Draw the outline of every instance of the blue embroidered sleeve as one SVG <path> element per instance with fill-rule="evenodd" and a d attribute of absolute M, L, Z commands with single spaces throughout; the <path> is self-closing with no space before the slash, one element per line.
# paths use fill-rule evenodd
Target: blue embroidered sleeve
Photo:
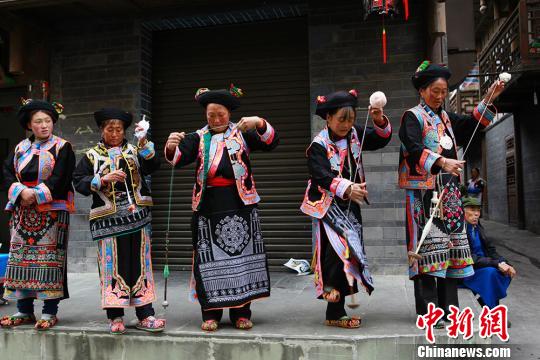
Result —
<path fill-rule="evenodd" d="M 14 205 L 22 191 L 28 187 L 19 182 L 14 182 L 10 187 L 8 191 L 8 199 L 10 203 Z"/>
<path fill-rule="evenodd" d="M 152 159 L 155 155 L 155 151 L 153 142 L 149 141 L 142 147 L 138 148 L 138 152 L 140 156 L 146 160 Z"/>
<path fill-rule="evenodd" d="M 37 205 L 38 204 L 39 205 L 51 202 L 53 199 L 52 195 L 49 188 L 43 183 L 40 184 L 33 188 L 34 193 L 35 191 Z"/>

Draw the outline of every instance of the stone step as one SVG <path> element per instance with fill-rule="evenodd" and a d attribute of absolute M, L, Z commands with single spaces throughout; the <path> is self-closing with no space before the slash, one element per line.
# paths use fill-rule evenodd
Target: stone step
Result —
<path fill-rule="evenodd" d="M 415 326 L 413 283 L 405 276 L 374 276 L 375 290 L 370 297 L 362 290 L 355 296 L 361 307 L 354 309 L 346 308 L 348 314 L 362 317 L 361 329 L 349 330 L 323 325 L 326 303 L 316 298 L 312 276 L 299 276 L 283 273 L 271 273 L 272 291 L 270 298 L 253 302 L 251 308 L 254 328 L 248 332 L 239 331 L 231 325 L 226 310 L 217 333 L 205 333 L 200 330 L 201 318 L 199 304 L 187 301 L 190 272 L 172 272 L 168 282 L 168 307 L 165 311 L 162 306 L 164 283 L 162 274 L 156 271 L 154 275 L 158 299 L 154 302 L 155 316 L 167 318 L 167 330 L 161 334 L 149 334 L 134 329 L 134 309 L 127 309 L 124 318 L 129 331 L 120 337 L 108 334 L 108 324 L 105 313 L 101 308 L 98 274 L 68 274 L 70 298 L 61 302 L 59 312 L 59 325 L 47 332 L 36 333 L 32 326 L 22 326 L 15 329 L 0 330 L 0 347 L 3 359 L 120 359 L 125 360 L 136 359 L 245 360 L 280 359 L 288 360 L 365 359 L 403 360 L 416 359 L 417 344 L 426 344 L 424 332 Z M 477 315 L 480 310 L 469 290 L 460 290 L 460 303 L 462 307 L 471 306 Z M 463 343 L 463 338 L 449 339 L 445 330 L 435 330 L 436 345 Z M 15 302 L 2 307 L 6 315 L 16 310 Z M 485 344 L 488 340 L 483 340 L 475 336 L 469 343 Z M 41 305 L 38 300 L 36 309 Z"/>
<path fill-rule="evenodd" d="M 57 329 L 36 335 L 35 330 L 11 330 L 3 331 L 2 344 L 2 355 L 7 359 L 21 358 L 21 349 L 24 349 L 24 359 L 53 359 L 57 360 L 78 359 L 146 359 L 174 360 L 188 358 L 192 360 L 243 360 L 288 359 L 320 360 L 331 359 L 373 359 L 398 360 L 417 359 L 417 345 L 428 345 L 423 336 L 377 336 L 373 337 L 353 336 L 332 336 L 318 337 L 314 336 L 252 335 L 213 335 L 184 331 L 156 335 L 146 334 L 132 330 L 122 336 L 112 335 L 97 331 L 64 329 L 58 324 Z M 459 339 L 453 340 L 444 335 L 438 335 L 435 339 L 438 346 L 452 344 L 461 344 L 465 342 Z M 485 344 L 485 340 L 475 335 L 468 343 Z"/>

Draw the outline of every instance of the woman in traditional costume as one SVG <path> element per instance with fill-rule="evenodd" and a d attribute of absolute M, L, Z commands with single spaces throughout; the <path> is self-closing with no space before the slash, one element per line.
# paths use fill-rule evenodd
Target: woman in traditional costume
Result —
<path fill-rule="evenodd" d="M 192 200 L 192 229 L 194 256 L 191 286 L 192 301 L 197 298 L 201 307 L 203 322 L 201 328 L 206 331 L 216 331 L 224 309 L 229 308 L 230 319 L 236 328 L 246 330 L 252 327 L 250 306 L 252 301 L 270 296 L 270 282 L 257 205 L 260 199 L 255 186 L 249 155 L 253 151 L 272 151 L 278 144 L 277 133 L 268 121 L 256 116 L 244 117 L 237 123 L 230 122 L 231 112 L 240 106 L 241 90 L 231 85 L 230 89 L 215 90 L 199 89 L 194 99 L 206 110 L 207 125 L 193 133 L 171 133 L 166 144 L 165 157 L 173 166 L 183 167 L 196 161 L 196 174 Z"/>
<path fill-rule="evenodd" d="M 356 317 L 348 317 L 345 308 L 345 296 L 355 294 L 358 290 L 357 283 L 361 284 L 370 295 L 374 288 L 364 249 L 360 203 L 367 202 L 367 192 L 361 156 L 363 150 L 377 150 L 387 145 L 391 138 L 392 130 L 389 120 L 383 113 L 383 109 L 370 107 L 369 111 L 374 123 L 374 127 L 355 126 L 357 101 L 357 94 L 355 90 L 341 91 L 317 98 L 316 114 L 326 120 L 327 125 L 315 138 L 307 150 L 308 166 L 310 177 L 301 210 L 314 219 L 313 240 L 315 245 L 314 260 L 315 281 L 317 298 L 327 300 L 326 325 L 348 328 L 359 328 L 361 320 Z"/>
<path fill-rule="evenodd" d="M 399 134 L 402 144 L 400 153 L 399 186 L 406 190 L 406 237 L 409 254 L 409 278 L 414 281 L 416 312 L 420 315 L 426 314 L 430 302 L 443 309 L 448 316 L 450 305 L 458 306 L 457 284 L 459 279 L 471 276 L 474 272 L 472 265 L 473 261 L 464 224 L 464 215 L 459 186 L 464 161 L 458 160 L 457 147 L 468 145 L 478 126 L 484 128 L 493 120 L 495 110 L 491 103 L 503 91 L 504 83 L 500 80 L 490 88 L 484 98 L 475 109 L 472 116 L 455 114 L 444 110 L 443 105 L 448 92 L 448 80 L 452 73 L 445 67 L 424 61 L 413 75 L 412 82 L 421 99 L 420 104 L 406 111 L 402 118 Z M 416 257 L 410 255 L 415 253 L 424 227 L 433 211 L 437 211 L 428 234 Z M 442 318 L 436 327 L 443 327 L 444 323 Z M 442 197 L 439 207 L 435 206 L 440 196 Z"/>
<path fill-rule="evenodd" d="M 149 208 L 153 205 L 149 187 L 144 178 L 159 168 L 159 160 L 154 151 L 154 144 L 143 136 L 135 147 L 125 139 L 125 131 L 132 123 L 132 113 L 113 108 L 106 108 L 94 113 L 95 120 L 101 131 L 102 139 L 96 146 L 86 152 L 79 162 L 73 176 L 76 190 L 86 196 L 92 195 L 92 204 L 89 217 L 92 239 L 98 242 L 98 260 L 100 276 L 102 308 L 106 310 L 107 317 L 110 321 L 110 333 L 115 334 L 125 333 L 125 326 L 123 320 L 124 308 L 134 307 L 138 319 L 137 328 L 145 331 L 158 332 L 165 329 L 165 319 L 156 319 L 152 303 L 156 300 L 155 285 L 152 270 L 151 247 L 151 212 Z M 142 130 L 138 125 L 137 130 Z"/>
<path fill-rule="evenodd" d="M 0 322 L 3 327 L 13 327 L 34 322 L 37 330 L 45 330 L 52 327 L 58 322 L 57 313 L 60 300 L 68 298 L 66 264 L 68 239 L 69 213 L 74 211 L 72 179 L 71 175 L 75 166 L 75 156 L 70 143 L 53 134 L 54 126 L 62 109 L 61 105 L 38 100 L 26 100 L 16 116 L 25 130 L 30 130 L 32 135 L 18 144 L 8 157 L 4 164 L 5 185 L 8 189 L 8 202 L 6 208 L 11 214 L 9 224 L 11 236 L 9 256 L 4 285 L 5 289 L 4 296 L 8 299 L 16 299 L 18 312 L 10 316 L 3 317 Z M 44 300 L 41 319 L 36 322 L 34 314 L 34 299 Z"/>

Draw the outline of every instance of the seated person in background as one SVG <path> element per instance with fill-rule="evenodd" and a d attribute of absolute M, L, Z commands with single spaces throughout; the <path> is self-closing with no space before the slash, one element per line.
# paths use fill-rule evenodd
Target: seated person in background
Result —
<path fill-rule="evenodd" d="M 480 171 L 478 167 L 474 167 L 471 172 L 471 179 L 468 180 L 466 193 L 468 194 L 468 197 L 473 197 L 478 199 L 482 207 L 483 195 L 486 184 L 484 180 L 480 176 Z"/>
<path fill-rule="evenodd" d="M 512 278 L 516 275 L 516 271 L 512 266 L 508 264 L 505 258 L 498 254 L 493 243 L 486 237 L 485 230 L 479 222 L 481 210 L 481 204 L 478 198 L 466 197 L 463 201 L 467 231 L 467 235 L 473 258 L 475 274 L 463 280 L 463 285 L 471 290 L 475 294 L 479 295 L 478 301 L 481 306 L 486 306 L 492 309 L 499 304 L 499 300 L 506 297 L 506 292 Z"/>

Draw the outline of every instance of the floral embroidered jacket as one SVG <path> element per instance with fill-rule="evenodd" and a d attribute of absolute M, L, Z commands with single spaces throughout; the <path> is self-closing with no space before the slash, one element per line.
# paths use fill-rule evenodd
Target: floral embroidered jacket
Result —
<path fill-rule="evenodd" d="M 239 195 L 244 205 L 251 205 L 259 202 L 260 198 L 257 192 L 249 158 L 250 152 L 256 150 L 271 151 L 278 145 L 279 141 L 277 133 L 271 125 L 265 119 L 265 128 L 252 130 L 243 133 L 237 130 L 234 123 L 230 123 L 221 140 L 216 141 L 217 137 L 209 130 L 208 126 L 188 134 L 176 149 L 174 154 L 165 153 L 166 160 L 173 165 L 182 167 L 196 161 L 196 176 L 192 198 L 192 211 L 198 211 L 209 178 L 213 178 L 220 167 L 220 163 L 226 158 L 227 168 L 232 168 L 230 175 L 234 180 Z"/>
<path fill-rule="evenodd" d="M 402 117 L 399 135 L 402 143 L 400 152 L 399 169 L 399 186 L 404 189 L 433 189 L 435 185 L 435 175 L 442 169 L 434 163 L 442 156 L 457 159 L 456 146 L 466 146 L 477 125 L 483 128 L 490 124 L 495 115 L 493 107 L 486 109 L 486 104 L 482 101 L 474 110 L 473 115 L 460 115 L 442 110 L 436 113 L 425 104 L 420 104 L 406 111 Z M 451 149 L 447 150 L 441 146 L 440 141 L 445 134 L 451 138 L 453 143 Z M 481 116 L 485 109 L 484 117 Z"/>
<path fill-rule="evenodd" d="M 8 202 L 5 209 L 12 212 L 20 200 L 20 195 L 23 190 L 30 188 L 36 193 L 36 209 L 41 212 L 59 210 L 74 212 L 73 188 L 71 182 L 71 175 L 75 166 L 75 156 L 70 143 L 59 137 L 54 135 L 46 141 L 35 141 L 33 136 L 20 142 L 6 160 L 4 164 L 4 184 L 8 191 Z"/>
<path fill-rule="evenodd" d="M 108 148 L 101 142 L 86 152 L 79 162 L 73 176 L 75 188 L 79 193 L 87 196 L 92 195 L 92 204 L 89 219 L 92 220 L 112 215 L 117 212 L 117 196 L 121 193 L 125 193 L 127 189 L 133 197 L 133 202 L 139 207 L 147 207 L 153 205 L 150 189 L 143 176 L 150 175 L 160 167 L 159 158 L 155 156 L 154 145 L 150 140 L 141 148 L 130 144 L 125 139 L 121 147 Z M 126 182 L 128 190 L 124 183 L 112 183 L 102 184 L 101 178 L 110 172 L 121 168 L 127 175 Z"/>
<path fill-rule="evenodd" d="M 307 215 L 320 219 L 324 217 L 335 196 L 344 199 L 346 190 L 353 182 L 341 176 L 346 159 L 352 152 L 351 164 L 353 173 L 358 172 L 356 179 L 357 184 L 364 177 L 360 149 L 363 127 L 355 125 L 351 130 L 350 135 L 347 140 L 347 150 L 341 151 L 331 137 L 329 128 L 325 128 L 315 137 L 307 150 L 308 166 L 310 176 L 301 209 Z M 376 127 L 367 127 L 365 136 L 363 150 L 374 150 L 382 148 L 388 144 L 391 139 L 392 130 L 390 122 L 385 116 L 387 124 L 384 128 Z"/>

